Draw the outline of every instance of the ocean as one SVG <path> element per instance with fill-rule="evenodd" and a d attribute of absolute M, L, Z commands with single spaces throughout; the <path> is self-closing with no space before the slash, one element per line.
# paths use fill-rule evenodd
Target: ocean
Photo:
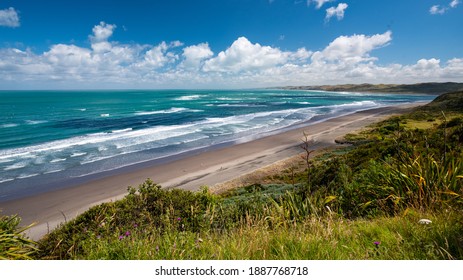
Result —
<path fill-rule="evenodd" d="M 159 162 L 190 152 L 249 141 L 293 128 L 362 110 L 397 104 L 432 100 L 436 96 L 422 95 L 305 91 L 270 89 L 253 90 L 140 90 L 86 91 L 0 91 L 0 201 L 10 200 L 22 196 L 71 185 L 142 163 Z"/>

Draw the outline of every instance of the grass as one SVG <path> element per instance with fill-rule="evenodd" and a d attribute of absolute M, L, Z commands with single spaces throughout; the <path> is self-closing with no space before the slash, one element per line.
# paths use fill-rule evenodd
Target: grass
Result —
<path fill-rule="evenodd" d="M 384 260 L 403 259 L 454 259 L 462 256 L 462 248 L 454 245 L 462 242 L 461 237 L 463 226 L 460 213 L 430 214 L 409 212 L 405 216 L 389 217 L 381 217 L 371 220 L 365 219 L 351 220 L 335 217 L 318 219 L 313 217 L 305 219 L 297 223 L 286 224 L 270 229 L 265 221 L 253 222 L 230 230 L 225 233 L 216 232 L 194 233 L 188 231 L 163 234 L 152 232 L 148 234 L 143 232 L 133 231 L 130 236 L 119 239 L 117 235 L 110 238 L 92 237 L 83 243 L 83 251 L 73 258 L 78 259 L 168 259 L 199 260 L 214 259 L 223 260 L 262 259 L 277 260 L 282 259 L 347 260 L 380 259 Z M 429 225 L 418 224 L 421 217 L 429 218 L 434 222 Z"/>

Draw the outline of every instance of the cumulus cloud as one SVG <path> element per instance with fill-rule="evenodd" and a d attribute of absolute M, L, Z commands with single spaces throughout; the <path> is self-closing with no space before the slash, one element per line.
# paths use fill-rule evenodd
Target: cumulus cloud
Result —
<path fill-rule="evenodd" d="M 11 7 L 7 9 L 0 10 L 0 26 L 11 27 L 19 27 L 20 25 L 20 21 L 18 13 L 14 8 Z"/>
<path fill-rule="evenodd" d="M 228 49 L 219 53 L 217 57 L 211 59 L 205 62 L 204 69 L 206 71 L 229 72 L 227 71 L 235 72 L 264 69 L 285 63 L 288 58 L 288 53 L 283 52 L 278 49 L 267 46 L 261 46 L 259 43 L 253 44 L 245 37 L 241 37 L 236 40 L 233 43 Z"/>
<path fill-rule="evenodd" d="M 48 75 L 49 71 L 52 67 L 41 61 L 42 60 L 40 56 L 38 56 L 28 49 L 23 51 L 18 49 L 0 49 L 0 81 L 4 80 L 7 81 L 17 81 L 21 82 L 29 80 L 40 79 L 47 79 L 50 77 Z"/>
<path fill-rule="evenodd" d="M 337 7 L 331 7 L 326 10 L 326 15 L 325 20 L 328 21 L 334 16 L 339 20 L 343 20 L 345 11 L 348 7 L 349 6 L 345 3 L 339 3 Z"/>
<path fill-rule="evenodd" d="M 434 70 L 439 68 L 440 66 L 440 60 L 438 59 L 433 58 L 431 59 L 419 59 L 415 66 L 416 69 L 429 70 Z"/>
<path fill-rule="evenodd" d="M 58 45 L 53 45 L 49 51 L 44 53 L 43 56 L 44 62 L 49 62 L 50 64 L 58 66 L 71 67 L 83 65 L 88 65 L 92 64 L 92 55 L 90 50 L 73 45 L 57 44 Z"/>
<path fill-rule="evenodd" d="M 112 35 L 116 27 L 116 25 L 112 24 L 108 24 L 102 21 L 99 25 L 93 26 L 95 27 L 91 30 L 93 31 L 93 35 L 90 36 L 91 41 L 94 42 L 100 42 L 107 41 Z"/>
<path fill-rule="evenodd" d="M 372 35 L 358 34 L 334 38 L 327 46 L 315 52 L 302 48 L 295 50 L 286 50 L 253 42 L 245 37 L 239 37 L 228 47 L 215 54 L 207 42 L 186 46 L 180 41 L 162 42 L 153 45 L 123 44 L 110 40 L 117 26 L 102 22 L 94 27 L 89 37 L 91 46 L 85 47 L 72 44 L 55 44 L 43 53 L 35 53 L 30 49 L 0 48 L 0 88 L 105 88 L 195 88 L 266 87 L 270 86 L 351 83 L 408 83 L 430 81 L 456 81 L 463 82 L 463 58 L 453 58 L 445 62 L 437 58 L 422 58 L 411 64 L 405 65 L 399 64 L 381 65 L 380 59 L 373 54 L 376 49 L 387 47 L 392 41 L 392 31 Z"/>
<path fill-rule="evenodd" d="M 209 43 L 202 43 L 197 45 L 189 46 L 183 49 L 183 54 L 184 60 L 182 66 L 188 68 L 192 68 L 199 69 L 201 66 L 202 61 L 213 56 L 214 53 L 211 50 L 208 44 Z"/>
<path fill-rule="evenodd" d="M 97 52 L 106 52 L 111 50 L 111 45 L 108 41 L 108 40 L 112 35 L 115 29 L 116 29 L 116 25 L 108 24 L 104 22 L 100 22 L 100 24 L 95 26 L 92 30 L 94 34 L 89 36 L 91 43 L 92 49 Z"/>
<path fill-rule="evenodd" d="M 163 66 L 169 61 L 169 57 L 165 55 L 168 48 L 167 43 L 163 42 L 159 44 L 159 45 L 152 48 L 146 52 L 145 56 L 145 60 L 144 62 L 146 66 L 150 66 L 154 68 L 158 68 Z"/>
<path fill-rule="evenodd" d="M 317 52 L 312 55 L 312 60 L 316 62 L 324 61 L 335 62 L 344 62 L 357 63 L 367 61 L 376 60 L 376 58 L 370 56 L 370 52 L 376 49 L 387 46 L 392 39 L 392 31 L 388 31 L 382 34 L 378 34 L 371 36 L 362 35 L 344 36 L 340 36 L 330 43 L 323 51 Z"/>

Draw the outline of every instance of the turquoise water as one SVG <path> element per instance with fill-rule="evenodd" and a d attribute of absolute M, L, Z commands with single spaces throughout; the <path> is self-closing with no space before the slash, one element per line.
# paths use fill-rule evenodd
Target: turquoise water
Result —
<path fill-rule="evenodd" d="M 424 95 L 403 95 L 274 90 L 237 90 L 233 91 L 189 90 L 125 91 L 0 91 L 0 200 L 6 200 L 18 193 L 34 192 L 53 185 L 66 185 L 68 181 L 152 160 L 166 158 L 186 152 L 216 145 L 225 145 L 247 141 L 288 129 L 309 121 L 320 120 L 364 109 L 374 108 L 393 104 L 432 100 L 436 96 Z"/>

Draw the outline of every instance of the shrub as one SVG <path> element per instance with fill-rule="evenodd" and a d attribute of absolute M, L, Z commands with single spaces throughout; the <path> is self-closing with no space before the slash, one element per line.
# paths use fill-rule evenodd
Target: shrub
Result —
<path fill-rule="evenodd" d="M 151 180 L 148 179 L 136 189 L 129 187 L 129 194 L 124 198 L 115 202 L 105 203 L 93 207 L 73 220 L 66 223 L 44 237 L 39 243 L 41 251 L 37 257 L 49 259 L 69 259 L 82 254 L 85 250 L 84 245 L 90 240 L 96 237 L 116 241 L 128 233 L 137 232 L 147 233 L 156 232 L 161 234 L 176 231 L 198 232 L 210 226 L 211 212 L 216 199 L 206 188 L 199 192 L 194 193 L 189 191 L 178 189 L 165 190 Z"/>

